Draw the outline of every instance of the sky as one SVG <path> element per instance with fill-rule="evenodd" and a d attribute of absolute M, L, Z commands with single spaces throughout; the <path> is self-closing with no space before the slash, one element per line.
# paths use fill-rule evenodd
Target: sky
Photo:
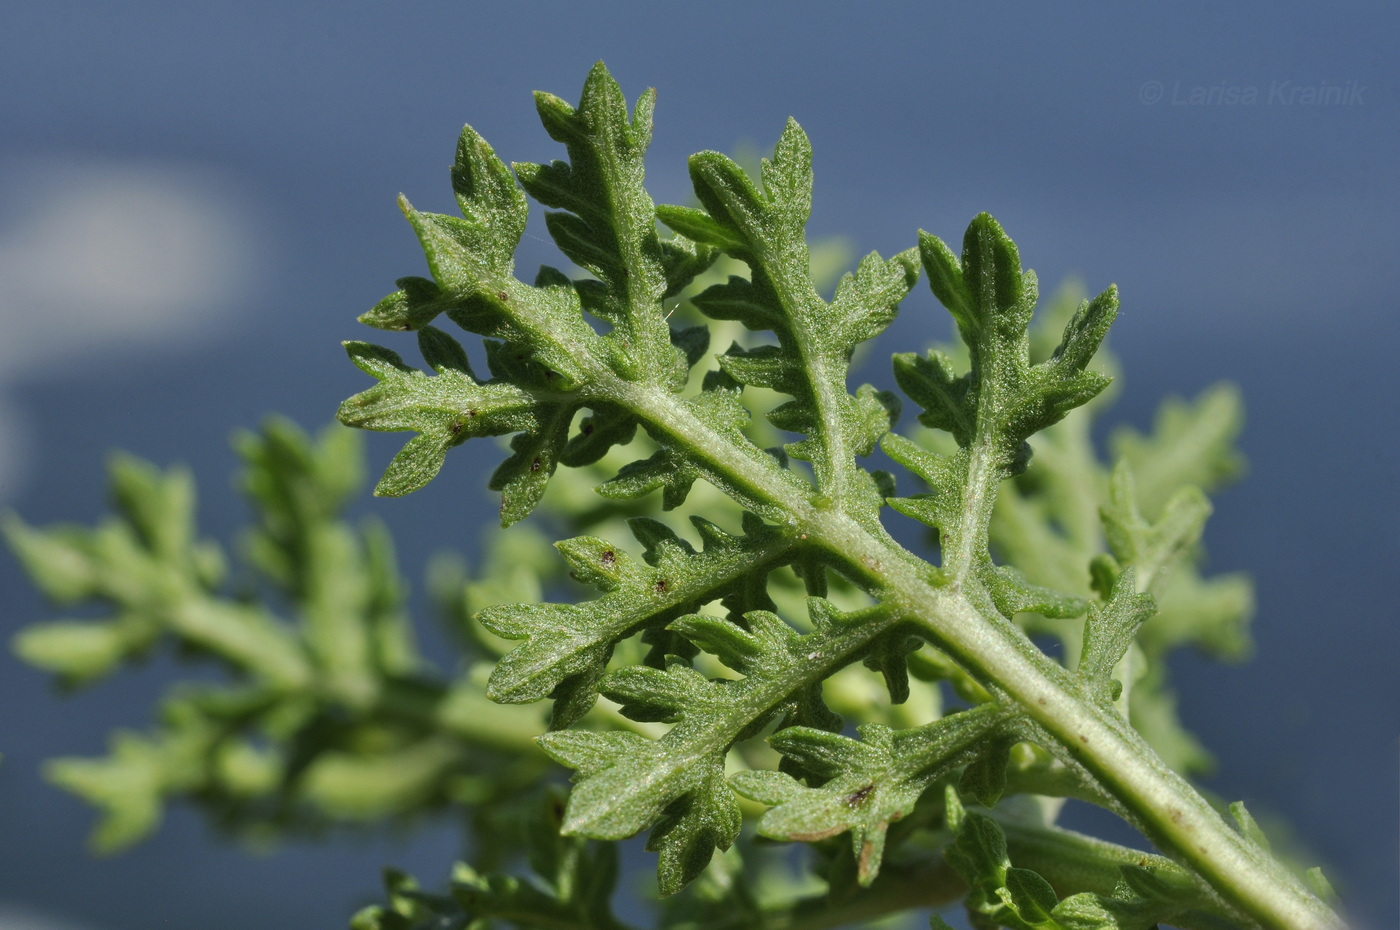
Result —
<path fill-rule="evenodd" d="M 1400 12 L 1392 3 L 1164 4 L 707 3 L 121 4 L 0 4 L 0 499 L 30 522 L 91 521 L 103 511 L 103 458 L 117 447 L 161 463 L 188 462 L 200 480 L 203 531 L 227 538 L 244 514 L 227 490 L 235 461 L 226 437 L 276 411 L 316 428 L 363 382 L 338 343 L 365 335 L 353 318 L 424 264 L 393 199 L 404 191 L 420 209 L 449 210 L 448 167 L 461 123 L 470 121 L 507 160 L 547 160 L 561 154 L 536 123 L 529 92 L 541 88 L 574 100 L 591 63 L 604 59 L 628 96 L 659 89 L 648 186 L 658 203 L 688 199 L 684 157 L 696 151 L 770 148 L 788 115 L 801 121 L 816 150 L 812 237 L 844 236 L 858 253 L 907 249 L 921 227 L 952 241 L 979 210 L 998 217 L 1046 286 L 1074 274 L 1095 291 L 1116 281 L 1124 304 L 1111 341 L 1126 370 L 1119 415 L 1144 428 L 1158 399 L 1232 379 L 1246 397 L 1248 477 L 1221 497 L 1206 538 L 1213 570 L 1252 572 L 1259 590 L 1254 661 L 1237 669 L 1183 656 L 1176 669 L 1182 713 L 1220 760 L 1210 789 L 1284 815 L 1345 893 L 1359 924 L 1395 927 L 1400 632 L 1384 580 L 1396 564 L 1397 305 L 1389 268 L 1400 228 L 1400 106 L 1392 47 Z M 431 880 L 456 853 L 451 831 L 357 838 L 345 847 L 301 845 L 256 858 L 217 843 L 191 813 L 179 810 L 153 841 L 117 859 L 92 860 L 82 847 L 89 814 L 37 775 L 44 757 L 97 753 L 113 727 L 141 728 L 172 667 L 161 662 L 88 693 L 65 699 L 7 655 L 0 660 L 0 930 L 132 930 L 163 926 L 335 927 L 373 892 L 379 867 L 392 861 Z M 395 528 L 410 577 L 437 548 L 471 550 L 494 509 L 475 468 L 463 468 L 408 499 L 365 504 Z M 1 554 L 0 595 L 7 632 L 49 615 Z M 901 347 L 945 336 L 947 324 L 914 299 L 890 336 Z M 557 260 L 540 239 L 526 239 L 519 266 Z M 369 453 L 382 466 L 397 447 L 396 437 L 377 437 Z"/>

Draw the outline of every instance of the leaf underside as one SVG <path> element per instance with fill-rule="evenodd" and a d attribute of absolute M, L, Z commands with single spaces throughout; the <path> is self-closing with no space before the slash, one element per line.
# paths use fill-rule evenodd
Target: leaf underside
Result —
<path fill-rule="evenodd" d="M 343 429 L 314 441 L 282 422 L 239 440 L 257 523 L 245 548 L 252 573 L 288 607 L 286 616 L 225 590 L 225 556 L 195 534 L 190 477 L 121 458 L 111 465 L 117 516 L 99 529 L 34 529 L 11 517 L 4 530 L 29 574 L 57 602 L 102 604 L 109 616 L 36 625 L 19 633 L 17 652 L 73 688 L 95 682 L 164 642 L 222 665 L 232 681 L 172 695 L 152 733 L 118 735 L 107 758 L 58 760 L 49 776 L 105 811 L 97 843 L 115 849 L 151 831 L 169 800 L 187 797 L 224 821 L 273 831 L 467 804 L 484 862 L 455 870 L 449 894 L 429 895 L 400 872 L 386 877 L 387 901 L 355 917 L 360 930 L 496 925 L 619 927 L 609 907 L 618 867 L 611 842 L 647 831 L 663 896 L 696 885 L 691 903 L 662 909 L 666 926 L 800 924 L 815 914 L 883 915 L 873 901 L 929 904 L 934 873 L 961 891 L 975 927 L 1145 930 L 1164 920 L 1228 927 L 1236 917 L 1187 866 L 1054 828 L 1058 799 L 1070 796 L 1126 812 L 1080 752 L 921 613 L 955 597 L 995 635 L 1053 640 L 1064 700 L 1125 719 L 1170 763 L 1190 774 L 1210 760 L 1177 718 L 1164 659 L 1185 644 L 1230 657 L 1245 653 L 1252 592 L 1242 577 L 1203 577 L 1201 540 L 1211 492 L 1238 472 L 1239 398 L 1225 387 L 1166 407 L 1151 433 L 1115 433 L 1112 466 L 1101 463 L 1091 425 L 1108 403 L 1113 362 L 1101 347 L 1118 310 L 1118 290 L 1046 301 L 1007 233 L 986 213 L 973 218 L 957 251 L 930 233 L 889 259 L 872 252 L 841 277 L 825 274 L 805 233 L 813 198 L 813 146 L 793 119 L 753 174 L 717 151 L 690 158 L 691 205 L 655 205 L 643 184 L 656 95 L 648 90 L 631 107 L 601 62 L 588 75 L 577 106 L 539 92 L 535 110 L 564 158 L 508 166 L 470 126 L 462 131 L 450 177 L 460 216 L 400 207 L 424 250 L 428 275 L 407 277 L 359 319 L 386 334 L 413 332 L 423 367 L 374 342 L 345 342 L 350 360 L 374 382 L 340 404 L 338 420 L 356 429 L 410 433 L 374 488 L 389 498 L 423 489 L 468 441 L 492 437 L 504 450 L 490 480 L 505 528 L 475 573 L 444 569 L 433 589 L 467 653 L 460 673 L 435 673 L 412 645 L 387 535 L 342 517 L 358 478 L 358 446 Z M 954 322 L 957 344 L 894 355 L 889 387 L 850 384 L 852 360 L 888 328 L 921 275 Z M 825 890 L 758 889 L 741 865 L 760 854 L 742 830 L 747 817 L 764 840 L 813 844 Z M 514 261 L 532 200 L 544 207 L 546 228 L 571 268 L 517 277 Z M 888 508 L 925 526 L 932 552 L 906 549 L 887 532 Z M 575 772 L 567 795 L 549 786 L 549 759 Z M 1240 806 L 1240 834 L 1262 849 L 1262 832 Z M 530 527 L 565 527 L 551 552 Z M 471 363 L 463 335 L 481 339 L 482 374 Z M 877 451 L 900 468 L 898 476 L 869 466 Z M 506 876 L 515 850 L 532 878 Z"/>

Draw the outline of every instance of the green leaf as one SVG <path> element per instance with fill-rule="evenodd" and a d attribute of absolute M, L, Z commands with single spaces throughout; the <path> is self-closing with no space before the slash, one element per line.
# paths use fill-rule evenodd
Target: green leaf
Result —
<path fill-rule="evenodd" d="M 54 595 L 68 603 L 92 599 L 110 608 L 115 617 L 97 627 L 80 629 L 65 623 L 46 633 L 46 624 L 27 629 L 16 645 L 41 665 L 59 672 L 71 685 L 88 681 L 110 670 L 114 661 L 141 654 L 163 632 L 172 632 L 186 640 L 190 649 L 220 656 L 267 679 L 289 684 L 304 680 L 309 671 L 294 639 L 283 626 L 257 608 L 211 597 L 210 592 L 223 575 L 223 555 L 210 543 L 197 540 L 193 523 L 193 489 L 188 473 L 176 467 L 165 473 L 148 463 L 117 455 L 110 464 L 112 496 L 119 515 L 93 530 L 64 527 L 46 530 L 31 529 L 14 517 L 7 520 L 4 532 L 24 563 Z M 58 655 L 55 647 L 62 641 L 64 651 L 80 644 L 85 654 Z"/>
<path fill-rule="evenodd" d="M 690 173 L 695 192 L 707 214 L 728 231 L 727 237 L 743 243 L 732 254 L 741 259 L 757 258 L 758 251 L 770 240 L 777 248 L 788 247 L 801 242 L 811 206 L 811 148 L 806 136 L 795 120 L 789 119 L 771 159 L 762 162 L 762 189 L 757 188 L 734 161 L 717 152 L 703 152 L 690 157 Z M 710 239 L 709 244 L 724 248 L 721 242 Z"/>
<path fill-rule="evenodd" d="M 1128 652 L 1141 625 L 1154 615 L 1157 606 L 1151 596 L 1137 591 L 1135 569 L 1130 568 L 1119 577 L 1107 602 L 1103 605 L 1091 604 L 1084 628 L 1084 643 L 1078 670 L 1088 686 L 1099 700 L 1115 701 L 1122 689 L 1122 684 L 1113 680 L 1112 673 Z"/>
<path fill-rule="evenodd" d="M 162 796 L 167 788 L 164 771 L 165 763 L 159 746 L 130 733 L 120 733 L 113 736 L 111 756 L 100 760 L 68 758 L 51 760 L 46 766 L 45 775 L 48 780 L 78 795 L 100 810 L 101 818 L 89 841 L 95 852 L 110 853 L 127 847 L 144 838 L 159 825 L 162 814 Z"/>
<path fill-rule="evenodd" d="M 710 862 L 715 850 L 728 850 L 738 836 L 742 825 L 742 816 L 737 802 L 726 784 L 723 760 L 713 759 L 703 764 L 706 771 L 704 779 L 695 791 L 672 803 L 649 837 L 646 849 L 659 853 L 658 882 L 661 895 L 674 895 L 700 875 Z"/>
<path fill-rule="evenodd" d="M 1101 509 L 1105 533 L 1110 550 L 1120 565 L 1135 567 L 1139 586 L 1145 590 L 1152 587 L 1160 574 L 1184 553 L 1189 552 L 1199 539 L 1211 511 L 1210 503 L 1199 489 L 1191 486 L 1182 487 L 1170 497 L 1156 522 L 1149 524 L 1138 509 L 1138 498 L 1131 468 L 1126 459 L 1120 459 L 1114 470 L 1110 484 L 1109 503 Z"/>
<path fill-rule="evenodd" d="M 187 556 L 195 541 L 193 537 L 194 495 L 193 479 L 187 470 L 177 467 L 165 473 L 150 464 L 126 455 L 119 454 L 112 457 L 108 466 L 111 497 L 138 539 L 141 546 L 157 557 L 175 560 Z"/>
<path fill-rule="evenodd" d="M 547 228 L 562 252 L 602 281 L 601 294 L 590 303 L 592 311 L 614 325 L 607 337 L 614 369 L 625 379 L 683 383 L 684 365 L 673 348 L 661 300 L 677 292 L 714 257 L 680 241 L 663 245 L 656 231 L 656 210 L 643 185 L 643 158 L 650 142 L 654 91 L 643 93 L 630 117 L 620 87 L 600 62 L 588 74 L 577 109 L 550 94 L 536 94 L 536 107 L 549 134 L 567 147 L 570 161 L 547 164 L 516 164 L 516 171 L 524 190 L 543 204 L 570 212 L 546 214 Z"/>
<path fill-rule="evenodd" d="M 1261 828 L 1251 815 L 1242 801 L 1230 802 L 1229 809 L 1241 833 L 1263 849 L 1270 850 L 1271 844 Z"/>
<path fill-rule="evenodd" d="M 485 140 L 469 126 L 465 126 L 459 138 L 455 161 L 451 173 L 452 188 L 463 217 L 482 232 L 482 256 L 491 268 L 500 273 L 508 273 L 511 269 L 513 252 L 524 232 L 528 216 L 528 205 L 510 171 Z"/>
<path fill-rule="evenodd" d="M 963 265 L 956 255 L 939 238 L 920 232 L 920 257 L 929 278 L 929 284 L 935 296 L 949 311 L 967 343 L 974 341 L 981 324 L 978 303 L 964 278 Z"/>
<path fill-rule="evenodd" d="M 524 831 L 517 819 L 511 832 L 522 835 L 505 838 L 513 845 L 524 844 L 532 874 L 528 880 L 505 874 L 480 872 L 461 862 L 453 869 L 449 894 L 424 893 L 414 880 L 390 869 L 385 875 L 388 904 L 368 907 L 358 913 L 351 925 L 354 930 L 438 930 L 442 928 L 477 927 L 501 921 L 528 927 L 575 927 L 584 930 L 616 930 L 620 925 L 611 910 L 610 899 L 616 883 L 618 864 L 614 848 L 558 836 L 555 812 L 559 801 L 551 792 L 546 794 L 543 805 L 532 804 Z"/>
<path fill-rule="evenodd" d="M 931 349 L 925 357 L 903 352 L 894 356 L 894 369 L 897 382 L 906 395 L 925 409 L 919 416 L 919 421 L 930 428 L 943 430 L 952 434 L 960 446 L 967 446 L 972 440 L 975 428 L 975 414 L 968 397 L 972 384 L 971 374 L 954 375 L 951 358 L 941 352 Z"/>
<path fill-rule="evenodd" d="M 382 330 L 403 331 L 418 330 L 432 322 L 440 314 L 461 304 L 452 294 L 445 292 L 432 280 L 411 276 L 398 279 L 395 283 L 399 289 L 385 297 L 358 318 L 359 322 Z"/>
<path fill-rule="evenodd" d="M 1067 326 L 1060 346 L 1048 361 L 1030 366 L 1028 329 L 1036 296 L 1034 276 L 1022 274 L 1015 246 L 991 217 L 984 214 L 973 220 L 964 239 L 963 272 L 976 306 L 975 324 L 967 328 L 958 324 L 971 354 L 973 386 L 968 395 L 978 397 L 979 411 L 991 412 L 993 422 L 979 426 L 979 431 L 1000 448 L 1000 465 L 1009 476 L 1023 467 L 1020 446 L 1034 433 L 1051 425 L 1101 391 L 1108 384 L 1107 379 L 1085 369 L 1117 312 L 1117 295 L 1113 287 L 1084 305 Z M 982 393 L 990 391 L 999 410 L 981 402 Z"/>
<path fill-rule="evenodd" d="M 85 533 L 81 530 L 56 528 L 48 531 L 38 531 L 28 526 L 14 513 L 5 513 L 1 524 L 6 542 L 36 587 L 53 602 L 60 604 L 74 603 L 92 595 L 101 585 L 91 558 L 84 550 Z"/>
<path fill-rule="evenodd" d="M 1170 399 L 1162 404 L 1155 419 L 1152 434 L 1144 436 L 1129 428 L 1121 428 L 1112 434 L 1110 444 L 1115 457 L 1126 460 L 1132 469 L 1141 510 L 1147 519 L 1155 521 L 1168 499 L 1183 486 L 1196 486 L 1207 492 L 1212 492 L 1239 477 L 1244 470 L 1244 461 L 1235 444 L 1243 423 L 1242 401 L 1237 387 L 1223 383 L 1208 389 L 1193 401 Z"/>
<path fill-rule="evenodd" d="M 893 509 L 938 530 L 945 545 L 950 541 L 950 536 L 958 532 L 963 520 L 963 487 L 961 479 L 966 473 L 968 455 L 964 449 L 951 456 L 936 454 L 896 433 L 888 433 L 881 441 L 881 448 L 888 456 L 924 481 L 929 488 L 929 493 L 888 499 L 888 503 Z"/>
<path fill-rule="evenodd" d="M 958 793 L 975 802 L 991 809 L 1006 790 L 1009 753 L 1019 737 L 1015 732 L 988 739 L 964 769 L 958 783 Z"/>
<path fill-rule="evenodd" d="M 528 516 L 538 505 L 567 448 L 567 434 L 575 409 L 570 404 L 540 404 L 535 406 L 534 428 L 520 433 L 510 441 L 511 455 L 493 473 L 488 483 L 489 489 L 503 492 L 499 514 L 501 525 L 507 527 Z"/>
<path fill-rule="evenodd" d="M 702 243 L 723 250 L 733 252 L 743 248 L 744 242 L 741 237 L 733 233 L 723 224 L 713 219 L 703 210 L 691 207 L 668 205 L 658 205 L 656 209 L 658 219 L 672 229 L 698 243 Z"/>
<path fill-rule="evenodd" d="M 1312 867 L 1306 871 L 1305 878 L 1313 892 L 1329 904 L 1333 904 L 1339 900 L 1338 896 L 1333 886 L 1323 873 L 1321 867 Z"/>
<path fill-rule="evenodd" d="M 947 567 L 956 574 L 979 573 L 988 579 L 991 563 L 987 548 L 988 525 L 999 482 L 1023 472 L 1030 457 L 1029 437 L 1048 428 L 1103 391 L 1109 379 L 1087 369 L 1117 311 L 1117 296 L 1114 288 L 1083 304 L 1066 325 L 1059 345 L 1050 357 L 1032 365 L 1030 325 L 1038 291 L 1034 273 L 1021 271 L 1019 254 L 1013 242 L 989 215 L 981 214 L 967 227 L 960 260 L 937 237 L 920 232 L 920 253 L 934 293 L 951 313 L 968 353 L 971 370 L 959 375 L 948 356 L 934 352 L 923 358 L 908 354 L 895 355 L 895 377 L 905 392 L 925 409 L 920 418 L 925 425 L 950 432 L 962 451 L 952 457 L 920 453 L 909 443 L 886 437 L 885 450 L 933 486 L 931 496 L 891 500 L 895 508 L 939 530 Z"/>
<path fill-rule="evenodd" d="M 240 434 L 234 442 L 245 466 L 237 485 L 253 503 L 254 518 L 243 539 L 252 571 L 243 574 L 245 591 L 231 595 L 217 589 L 224 571 L 217 551 L 197 537 L 189 477 L 125 458 L 112 463 L 115 516 L 96 529 L 36 530 L 11 519 L 7 531 L 31 554 L 57 550 L 67 561 L 58 589 L 99 609 L 95 619 L 37 624 L 16 639 L 20 654 L 71 684 L 85 684 L 166 641 L 182 656 L 217 666 L 207 682 L 179 684 L 161 703 L 148 732 L 117 734 L 106 757 L 58 759 L 49 766 L 50 779 L 89 801 L 102 814 L 92 843 L 106 851 L 136 843 L 156 827 L 168 802 L 190 801 L 228 829 L 262 838 L 342 821 L 391 819 L 443 804 L 475 778 L 474 792 L 489 798 L 503 782 L 513 794 L 539 776 L 539 761 L 521 760 L 502 770 L 496 753 L 503 744 L 525 748 L 536 722 L 426 675 L 403 614 L 403 589 L 388 539 L 378 523 L 354 529 L 342 520 L 363 469 L 357 435 L 335 424 L 314 440 L 288 421 L 272 419 L 257 433 Z M 428 357 L 446 365 L 457 356 L 451 343 L 428 346 Z M 255 589 L 292 616 L 285 619 L 245 596 Z"/>
<path fill-rule="evenodd" d="M 1005 901 L 1022 921 L 1032 925 L 1044 924 L 1051 919 L 1051 911 L 1058 905 L 1059 900 L 1050 884 L 1034 871 L 1012 867 L 1008 867 L 1005 872 Z"/>
<path fill-rule="evenodd" d="M 724 371 L 740 383 L 776 388 L 794 398 L 767 414 L 774 426 L 806 437 L 785 447 L 791 457 L 811 462 L 819 490 L 828 498 L 841 500 L 849 512 L 873 527 L 884 496 L 871 476 L 849 459 L 869 453 L 899 412 L 895 396 L 864 387 L 852 397 L 845 380 L 855 346 L 884 331 L 919 274 L 913 249 L 886 260 L 872 253 L 839 282 L 833 301 L 823 301 L 814 287 L 804 229 L 811 208 L 811 146 L 800 126 L 790 119 L 771 158 L 762 162 L 760 187 L 732 160 L 716 152 L 703 152 L 690 159 L 691 178 L 704 215 L 690 208 L 664 207 L 659 216 L 682 233 L 722 250 L 750 265 L 751 279 L 733 277 L 695 297 L 695 307 L 717 319 L 737 319 L 751 329 L 771 329 L 779 345 L 746 352 L 735 348 L 720 360 Z"/>
<path fill-rule="evenodd" d="M 1054 883 L 1038 871 L 1013 865 L 1006 834 L 1001 825 L 988 816 L 965 809 L 952 786 L 947 787 L 945 801 L 948 825 L 955 837 L 946 854 L 948 862 L 971 886 L 965 904 L 974 926 L 1005 927 L 1014 930 L 1147 930 L 1182 917 L 1182 926 L 1226 927 L 1235 925 L 1201 909 L 1205 903 L 1190 873 L 1165 860 L 1074 835 L 1016 829 L 1017 847 L 1037 854 L 1056 877 L 1074 875 L 1081 884 L 1086 875 L 1117 873 L 1112 892 L 1080 891 L 1061 899 Z M 1152 863 L 1152 870 L 1140 867 L 1135 862 Z"/>
<path fill-rule="evenodd" d="M 876 253 L 871 253 L 861 260 L 856 271 L 845 275 L 840 279 L 827 315 L 832 323 L 827 339 L 831 351 L 849 354 L 859 344 L 873 338 L 883 332 L 895 318 L 900 301 L 907 295 L 917 281 L 919 268 L 915 249 L 909 249 L 885 260 Z"/>
<path fill-rule="evenodd" d="M 1066 619 L 1082 616 L 1088 608 L 1086 600 L 1056 590 L 1050 587 L 1031 583 L 1015 568 L 1008 566 L 983 566 L 978 576 L 986 587 L 999 612 L 1008 617 L 1021 613 L 1034 612 L 1051 619 Z"/>
<path fill-rule="evenodd" d="M 526 641 L 503 658 L 492 673 L 486 692 L 493 700 L 520 704 L 559 694 L 573 682 L 583 688 L 567 715 L 556 708 L 553 726 L 561 729 L 589 707 L 616 643 L 645 628 L 660 628 L 708 601 L 724 597 L 749 576 L 775 565 L 791 546 L 784 534 L 756 522 L 747 523 L 744 536 L 732 536 L 700 518 L 693 518 L 706 543 L 700 553 L 654 521 L 633 521 L 633 534 L 643 541 L 651 533 L 646 565 L 638 565 L 620 549 L 597 539 L 575 539 L 560 545 L 575 574 L 588 583 L 605 583 L 608 594 L 596 601 L 579 604 L 513 604 L 487 608 L 478 615 L 479 622 L 498 636 Z"/>
<path fill-rule="evenodd" d="M 700 615 L 683 617 L 671 624 L 671 630 L 712 648 L 744 678 L 708 680 L 678 658 L 662 669 L 634 667 L 609 674 L 599 689 L 622 705 L 622 711 L 635 719 L 675 721 L 671 729 L 655 742 L 624 734 L 605 734 L 568 731 L 550 733 L 540 739 L 546 753 L 580 770 L 565 820 L 565 831 L 597 838 L 621 838 L 662 822 L 664 834 L 671 824 L 664 816 L 668 810 L 726 811 L 730 802 L 722 794 L 730 790 L 723 780 L 710 777 L 735 742 L 755 734 L 776 718 L 782 725 L 838 729 L 841 722 L 822 703 L 819 684 L 835 668 L 858 661 L 895 619 L 877 608 L 846 614 L 817 599 L 808 600 L 813 632 L 802 635 L 773 613 L 752 610 L 738 622 Z M 685 857 L 692 870 L 699 867 L 700 852 Z M 654 837 L 653 845 L 663 849 L 664 841 Z M 737 629 L 722 632 L 724 622 Z"/>
<path fill-rule="evenodd" d="M 776 772 L 743 772 L 734 776 L 735 789 L 748 798 L 772 806 L 759 822 L 760 834 L 774 839 L 812 841 L 850 831 L 860 885 L 868 886 L 879 873 L 889 825 L 909 814 L 927 786 L 972 760 L 980 743 L 1007 722 L 1001 710 L 991 705 L 951 715 L 922 728 L 898 731 L 874 723 L 859 726 L 860 740 L 798 726 L 781 731 L 769 741 L 802 770 L 815 773 L 824 781 L 820 788 L 805 788 L 791 776 Z"/>
<path fill-rule="evenodd" d="M 907 702 L 910 694 L 908 671 L 908 657 L 922 645 L 922 641 L 908 632 L 897 628 L 876 640 L 864 660 L 865 666 L 882 674 L 892 704 L 897 705 Z"/>
<path fill-rule="evenodd" d="M 20 659 L 39 668 L 56 674 L 67 684 L 80 685 L 104 676 L 110 672 L 132 651 L 132 632 L 138 636 L 136 647 L 144 646 L 151 637 L 138 623 L 132 631 L 132 624 L 57 621 L 24 628 L 13 639 L 13 649 Z"/>
<path fill-rule="evenodd" d="M 358 367 L 378 380 L 379 384 L 343 402 L 337 417 L 348 426 L 384 431 L 413 430 L 420 433 L 397 454 L 377 486 L 376 495 L 399 496 L 417 490 L 437 475 L 449 450 L 473 437 L 521 433 L 513 443 L 514 454 L 493 477 L 493 489 L 504 491 L 502 517 L 506 525 L 523 517 L 535 507 L 562 450 L 573 409 L 566 403 L 542 403 L 521 388 L 502 382 L 477 380 L 460 345 L 444 333 L 430 326 L 419 332 L 420 351 L 436 373 L 433 377 L 406 365 L 395 352 L 365 343 L 346 343 L 347 352 Z"/>

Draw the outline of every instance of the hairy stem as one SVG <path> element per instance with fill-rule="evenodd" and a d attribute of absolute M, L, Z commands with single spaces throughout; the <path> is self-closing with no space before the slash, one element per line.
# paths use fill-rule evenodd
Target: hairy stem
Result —
<path fill-rule="evenodd" d="M 1067 671 L 1043 653 L 1014 625 L 976 602 L 986 602 L 963 584 L 934 585 L 929 567 L 887 537 L 880 539 L 839 510 L 818 508 L 804 495 L 793 494 L 791 480 L 772 480 L 767 471 L 782 472 L 776 463 L 760 461 L 692 416 L 673 396 L 638 385 L 618 386 L 618 391 L 655 430 L 787 515 L 794 528 L 820 546 L 881 601 L 921 627 L 925 634 L 973 675 L 1010 696 L 1122 805 L 1138 827 L 1159 847 L 1203 877 L 1225 901 L 1265 927 L 1281 930 L 1323 930 L 1342 926 L 1338 918 L 1268 854 L 1231 828 L 1186 780 L 1172 771 L 1118 713 L 1087 698 Z"/>

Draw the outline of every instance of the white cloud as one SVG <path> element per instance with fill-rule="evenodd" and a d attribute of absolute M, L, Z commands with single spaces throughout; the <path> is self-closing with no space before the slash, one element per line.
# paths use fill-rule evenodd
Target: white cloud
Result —
<path fill-rule="evenodd" d="M 0 903 L 0 930 L 92 930 L 92 926 L 71 921 L 38 911 Z"/>
<path fill-rule="evenodd" d="M 192 168 L 128 164 L 70 162 L 18 168 L 0 175 L 0 217 L 0 376 L 13 377 L 17 372 L 77 356 L 100 351 L 115 338 L 140 345 L 168 347 L 210 334 L 222 326 L 240 291 L 246 290 L 255 262 L 251 225 L 225 180 L 214 172 Z"/>
<path fill-rule="evenodd" d="M 258 272 L 258 246 L 248 209 L 227 178 L 214 171 L 197 167 L 98 161 L 57 160 L 16 165 L 0 171 L 0 410 L 7 406 L 4 393 L 17 380 L 57 375 L 77 364 L 89 369 L 116 349 L 125 363 L 132 356 L 174 351 L 225 330 Z M 6 449 L 0 451 L 0 498 L 14 489 L 22 438 L 7 430 Z"/>

